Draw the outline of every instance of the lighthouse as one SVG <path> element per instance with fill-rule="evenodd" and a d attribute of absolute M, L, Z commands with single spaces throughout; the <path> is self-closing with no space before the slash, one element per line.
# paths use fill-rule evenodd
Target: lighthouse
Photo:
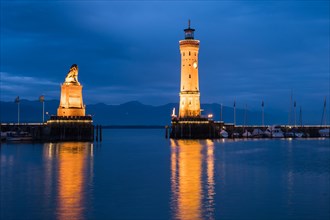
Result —
<path fill-rule="evenodd" d="M 188 22 L 188 28 L 184 29 L 185 39 L 179 41 L 181 57 L 181 74 L 180 95 L 180 99 L 179 118 L 199 118 L 201 114 L 200 107 L 200 94 L 199 90 L 198 67 L 198 59 L 199 45 L 200 41 L 194 39 L 194 31 L 196 30 L 190 27 L 190 19 Z"/>
<path fill-rule="evenodd" d="M 179 41 L 181 58 L 181 71 L 180 94 L 179 114 L 177 118 L 174 110 L 172 114 L 171 121 L 170 138 L 179 139 L 194 139 L 215 138 L 219 138 L 220 130 L 223 126 L 223 124 L 216 124 L 211 117 L 204 117 L 201 115 L 200 102 L 199 77 L 198 72 L 199 66 L 198 64 L 199 40 L 195 40 L 194 35 L 195 29 L 191 28 L 189 19 L 188 24 L 188 28 L 184 29 L 184 39 Z"/>

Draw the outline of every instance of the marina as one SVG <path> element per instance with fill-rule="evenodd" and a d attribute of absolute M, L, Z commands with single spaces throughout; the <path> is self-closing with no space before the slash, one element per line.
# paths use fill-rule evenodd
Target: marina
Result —
<path fill-rule="evenodd" d="M 330 130 L 330 126 L 314 125 L 306 125 L 301 127 L 284 125 L 268 126 L 262 126 L 258 125 L 248 126 L 228 124 L 221 122 L 216 122 L 205 120 L 201 124 L 189 123 L 175 123 L 170 126 L 111 126 L 93 125 L 90 116 L 85 116 L 78 119 L 69 122 L 65 121 L 60 122 L 55 116 L 50 122 L 44 124 L 40 123 L 26 123 L 18 125 L 14 123 L 1 123 L 1 141 L 12 141 L 16 135 L 16 141 L 32 141 L 36 142 L 63 141 L 102 141 L 102 130 L 124 129 L 145 130 L 146 133 L 153 129 L 158 129 L 165 130 L 165 138 L 182 139 L 200 139 L 238 138 L 240 139 L 251 138 L 317 138 L 322 137 L 329 138 Z"/>
<path fill-rule="evenodd" d="M 195 119 L 194 121 L 189 121 L 173 122 L 169 132 L 171 138 L 178 139 L 182 138 L 185 139 L 191 139 L 208 138 L 212 139 L 223 138 L 308 138 L 329 137 L 330 133 L 330 126 L 316 125 L 295 126 L 289 125 L 273 125 L 269 126 L 251 125 L 240 125 L 226 124 L 222 122 L 217 122 L 205 120 L 197 123 Z"/>

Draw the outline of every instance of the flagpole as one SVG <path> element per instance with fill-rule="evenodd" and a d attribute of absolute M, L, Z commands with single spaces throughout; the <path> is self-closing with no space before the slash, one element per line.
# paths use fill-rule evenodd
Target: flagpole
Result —
<path fill-rule="evenodd" d="M 262 126 L 264 126 L 264 101 L 262 101 Z"/>
<path fill-rule="evenodd" d="M 302 127 L 302 109 L 300 105 L 300 113 L 299 117 L 300 123 L 300 127 Z"/>
<path fill-rule="evenodd" d="M 43 109 L 42 113 L 43 115 L 42 120 L 43 118 L 43 124 L 44 122 L 44 100 L 43 103 Z"/>
<path fill-rule="evenodd" d="M 294 101 L 294 127 L 296 127 L 296 101 Z"/>
<path fill-rule="evenodd" d="M 247 104 L 245 105 L 244 114 L 244 124 L 243 126 L 244 128 L 247 122 Z"/>
<path fill-rule="evenodd" d="M 18 101 L 18 126 L 20 122 L 20 103 Z"/>
<path fill-rule="evenodd" d="M 234 101 L 234 125 L 236 125 L 236 101 Z"/>

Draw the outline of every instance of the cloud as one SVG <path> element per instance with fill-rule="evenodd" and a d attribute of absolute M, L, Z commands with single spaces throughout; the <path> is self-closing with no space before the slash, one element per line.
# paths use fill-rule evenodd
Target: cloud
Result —
<path fill-rule="evenodd" d="M 234 98 L 249 105 L 259 107 L 261 98 L 266 98 L 268 104 L 287 110 L 287 101 L 292 88 L 299 102 L 312 109 L 314 101 L 329 95 L 329 2 L 323 1 L 256 2 L 228 1 L 185 2 L 179 1 L 149 2 L 63 1 L 1 1 L 1 71 L 8 74 L 1 83 L 1 99 L 10 99 L 18 93 L 30 94 L 31 98 L 43 93 L 58 99 L 60 90 L 59 84 L 63 81 L 71 65 L 76 62 L 79 67 L 79 80 L 84 86 L 84 95 L 86 103 L 99 101 L 118 104 L 133 99 L 152 104 L 163 104 L 167 102 L 179 102 L 180 68 L 180 57 L 178 41 L 183 38 L 183 30 L 187 25 L 188 18 L 192 19 L 192 27 L 196 28 L 195 37 L 200 40 L 199 67 L 200 90 L 202 102 L 228 102 L 231 106 Z"/>
<path fill-rule="evenodd" d="M 50 92 L 56 88 L 60 88 L 60 84 L 47 79 L 28 76 L 18 76 L 14 75 L 4 72 L 0 72 L 1 86 L 1 100 L 4 101 L 11 100 L 18 95 L 26 99 L 36 99 L 39 95 L 44 94 L 50 94 Z M 59 97 L 58 95 L 56 96 L 51 96 L 52 99 Z M 46 98 L 50 98 L 49 96 Z"/>

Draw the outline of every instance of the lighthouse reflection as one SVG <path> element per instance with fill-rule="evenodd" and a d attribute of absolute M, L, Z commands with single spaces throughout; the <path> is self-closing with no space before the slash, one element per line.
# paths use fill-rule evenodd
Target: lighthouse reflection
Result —
<path fill-rule="evenodd" d="M 85 215 L 84 212 L 88 202 L 87 200 L 88 186 L 93 177 L 93 144 L 84 142 L 69 142 L 65 143 L 48 143 L 44 145 L 44 158 L 48 160 L 48 166 L 47 171 L 49 171 L 47 180 L 56 184 L 55 190 L 53 191 L 56 195 L 55 208 L 57 219 L 83 219 Z M 51 180 L 55 177 L 55 181 Z"/>
<path fill-rule="evenodd" d="M 204 217 L 207 216 L 207 219 L 214 219 L 214 199 L 215 193 L 214 170 L 214 146 L 211 140 L 202 141 L 194 140 L 171 140 L 171 188 L 172 194 L 171 199 L 172 219 L 201 219 L 203 215 Z"/>

